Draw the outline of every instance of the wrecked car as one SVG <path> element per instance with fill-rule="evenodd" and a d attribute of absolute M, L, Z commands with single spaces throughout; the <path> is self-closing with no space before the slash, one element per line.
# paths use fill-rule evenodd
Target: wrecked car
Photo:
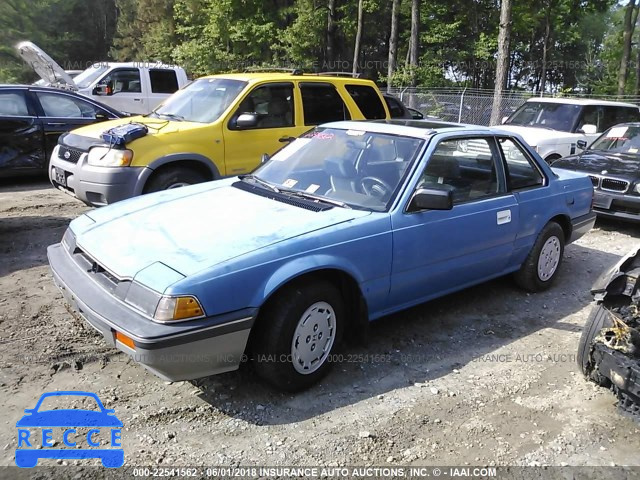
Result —
<path fill-rule="evenodd" d="M 640 423 L 640 248 L 626 256 L 596 282 L 591 290 L 596 302 L 586 323 L 580 340 L 578 352 L 578 361 L 580 369 L 588 379 L 603 387 L 611 388 L 617 397 L 619 409 Z"/>
<path fill-rule="evenodd" d="M 389 120 L 385 122 L 334 122 L 317 128 L 292 141 L 251 174 L 150 194 L 89 212 L 72 221 L 61 242 L 49 247 L 48 256 L 54 279 L 69 303 L 112 345 L 126 353 L 166 381 L 188 380 L 237 369 L 242 359 L 249 356 L 259 376 L 283 390 L 299 390 L 320 381 L 336 358 L 333 354 L 344 337 L 361 338 L 370 321 L 493 278 L 513 273 L 518 284 L 529 291 L 547 290 L 558 275 L 565 246 L 590 230 L 596 220 L 591 208 L 593 191 L 589 177 L 566 171 L 554 172 L 519 136 L 483 127 L 435 124 L 424 121 Z M 469 149 L 467 141 L 483 144 L 483 148 Z"/>

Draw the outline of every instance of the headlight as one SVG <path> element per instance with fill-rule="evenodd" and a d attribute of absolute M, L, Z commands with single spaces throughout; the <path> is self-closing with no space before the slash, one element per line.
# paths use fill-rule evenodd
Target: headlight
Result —
<path fill-rule="evenodd" d="M 133 151 L 126 149 L 119 149 L 104 147 L 94 147 L 89 150 L 87 161 L 89 165 L 95 166 L 114 167 L 127 166 L 130 164 L 133 157 Z"/>
<path fill-rule="evenodd" d="M 640 194 L 640 182 L 636 184 L 633 190 L 636 191 L 634 192 Z"/>
<path fill-rule="evenodd" d="M 154 319 L 159 322 L 167 322 L 199 318 L 204 316 L 204 311 L 199 302 L 194 296 L 187 296 L 171 297 L 163 296 L 160 300 L 155 310 Z"/>

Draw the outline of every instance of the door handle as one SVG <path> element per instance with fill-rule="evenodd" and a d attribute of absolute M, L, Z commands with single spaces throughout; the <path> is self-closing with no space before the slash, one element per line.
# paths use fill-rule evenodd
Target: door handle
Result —
<path fill-rule="evenodd" d="M 142 100 L 139 98 L 134 98 L 133 100 L 137 102 L 139 102 Z"/>
<path fill-rule="evenodd" d="M 284 136 L 279 139 L 279 142 L 283 143 L 290 142 L 296 139 L 294 138 L 296 137 Z"/>

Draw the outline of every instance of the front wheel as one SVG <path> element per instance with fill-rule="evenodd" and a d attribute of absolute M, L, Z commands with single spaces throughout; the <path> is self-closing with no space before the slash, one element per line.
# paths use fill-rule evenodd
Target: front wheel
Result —
<path fill-rule="evenodd" d="M 562 259 L 564 250 L 564 232 L 560 226 L 554 222 L 549 222 L 541 231 L 532 249 L 520 269 L 515 275 L 515 280 L 518 285 L 526 290 L 533 292 L 537 292 L 545 290 L 549 288 L 557 276 Z"/>
<path fill-rule="evenodd" d="M 154 174 L 145 187 L 144 193 L 148 193 L 171 189 L 199 183 L 206 181 L 206 178 L 201 174 L 193 169 L 182 167 L 172 167 L 160 171 Z"/>
<path fill-rule="evenodd" d="M 263 379 L 280 389 L 287 391 L 297 391 L 307 388 L 316 383 L 329 372 L 331 364 L 331 354 L 340 342 L 344 318 L 344 307 L 341 293 L 330 283 L 325 281 L 302 282 L 286 288 L 270 301 L 261 314 L 253 342 L 253 358 L 256 371 Z"/>

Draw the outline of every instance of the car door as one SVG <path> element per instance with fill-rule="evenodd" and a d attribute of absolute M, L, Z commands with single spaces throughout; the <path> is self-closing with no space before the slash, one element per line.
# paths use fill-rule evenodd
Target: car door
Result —
<path fill-rule="evenodd" d="M 227 175 L 235 175 L 251 171 L 260 163 L 260 159 L 263 154 L 271 155 L 293 139 L 305 132 L 309 128 L 303 126 L 297 121 L 298 109 L 296 105 L 294 86 L 292 82 L 279 82 L 259 85 L 254 88 L 244 96 L 239 105 L 224 121 L 223 131 L 225 146 L 225 163 Z M 255 114 L 258 120 L 254 125 L 240 127 L 237 122 L 238 118 L 242 114 Z"/>
<path fill-rule="evenodd" d="M 0 92 L 0 176 L 9 176 L 21 173 L 38 172 L 45 169 L 47 160 L 44 153 L 44 141 L 43 128 L 40 120 L 37 116 L 33 105 L 26 89 L 12 88 L 3 88 Z"/>
<path fill-rule="evenodd" d="M 422 188 L 451 189 L 453 193 L 453 208 L 449 210 L 428 210 L 410 211 L 407 197 L 407 208 L 392 215 L 393 235 L 393 257 L 390 299 L 394 306 L 408 306 L 501 274 L 506 269 L 513 251 L 518 223 L 519 210 L 515 196 L 507 191 L 503 166 L 495 139 L 489 136 L 471 138 L 454 137 L 444 138 L 428 151 L 426 162 L 413 185 L 413 191 Z"/>
<path fill-rule="evenodd" d="M 139 114 L 144 113 L 148 113 L 151 109 L 147 106 L 148 101 L 143 92 L 143 81 L 139 68 L 130 68 L 118 68 L 111 71 L 98 83 L 98 87 L 103 89 L 105 95 L 100 97 L 100 101 L 122 112 L 135 113 Z"/>
<path fill-rule="evenodd" d="M 53 149 L 58 142 L 59 136 L 63 133 L 85 125 L 91 124 L 102 119 L 115 118 L 115 116 L 91 102 L 79 98 L 63 91 L 46 91 L 34 90 L 33 93 L 37 101 L 36 106 L 39 110 L 39 114 L 44 128 L 46 157 L 49 158 Z"/>

